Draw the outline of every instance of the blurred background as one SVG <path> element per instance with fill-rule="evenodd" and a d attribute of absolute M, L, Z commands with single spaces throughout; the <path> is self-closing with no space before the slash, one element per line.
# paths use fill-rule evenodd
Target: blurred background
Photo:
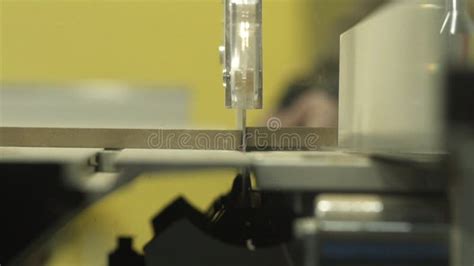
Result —
<path fill-rule="evenodd" d="M 3 84 L 65 84 L 91 82 L 95 84 L 131 84 L 138 87 L 152 87 L 157 90 L 175 88 L 185 91 L 188 106 L 182 106 L 186 123 L 179 125 L 188 128 L 235 128 L 235 112 L 224 108 L 224 94 L 218 48 L 223 41 L 223 8 L 221 0 L 164 0 L 114 1 L 0 0 L 0 79 Z M 337 85 L 323 79 L 337 79 L 338 45 L 339 35 L 384 2 L 377 0 L 263 0 L 263 11 L 264 109 L 249 111 L 249 126 L 261 125 L 267 117 L 278 113 L 284 99 L 291 98 L 287 90 L 305 82 L 307 76 L 317 76 L 322 84 L 330 84 L 328 88 L 337 99 Z M 161 179 L 143 175 L 130 185 L 111 194 L 76 217 L 55 236 L 48 265 L 106 265 L 106 254 L 114 248 L 116 235 L 126 234 L 135 236 L 135 247 L 140 250 L 152 235 L 150 221 L 166 204 L 179 195 L 184 195 L 198 208 L 205 209 L 215 197 L 229 190 L 234 174 L 231 170 L 208 172 L 167 175 Z M 468 1 L 473 9 L 474 1 Z"/>

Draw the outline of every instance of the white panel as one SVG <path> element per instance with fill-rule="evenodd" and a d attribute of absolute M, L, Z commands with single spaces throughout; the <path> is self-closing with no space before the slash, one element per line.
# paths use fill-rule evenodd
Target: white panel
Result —
<path fill-rule="evenodd" d="M 55 85 L 37 84 L 33 85 L 17 84 L 2 84 L 0 91 L 0 126 L 35 127 L 76 127 L 109 128 L 183 128 L 188 126 L 190 114 L 190 92 L 184 89 L 135 86 L 129 86 L 125 84 L 105 82 L 95 82 L 73 85 Z"/>
<path fill-rule="evenodd" d="M 438 33 L 443 22 L 444 8 L 440 5 L 430 4 L 438 1 L 396 1 L 386 6 L 341 36 L 341 51 L 339 131 L 339 145 L 350 149 L 378 151 L 416 152 L 430 152 L 442 150 L 442 124 L 443 114 L 441 106 L 441 80 L 443 64 L 444 37 Z"/>

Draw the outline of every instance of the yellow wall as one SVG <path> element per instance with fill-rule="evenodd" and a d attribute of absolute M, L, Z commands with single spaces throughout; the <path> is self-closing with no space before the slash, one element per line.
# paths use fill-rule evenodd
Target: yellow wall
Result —
<path fill-rule="evenodd" d="M 192 114 L 195 126 L 234 127 L 234 112 L 223 109 L 224 99 L 217 49 L 222 40 L 222 9 L 221 0 L 89 1 L 25 1 L 3 0 L 1 4 L 2 62 L 1 81 L 71 81 L 85 79 L 109 79 L 170 85 L 183 85 L 191 89 L 194 96 Z M 308 46 L 299 14 L 303 1 L 293 0 L 273 0 L 264 2 L 264 64 L 265 104 L 269 107 L 286 81 L 305 68 L 311 60 L 306 53 Z M 250 123 L 256 123 L 263 111 L 256 111 L 251 114 Z"/>
<path fill-rule="evenodd" d="M 54 0 L 0 0 L 0 81 L 67 82 L 88 79 L 110 79 L 134 82 L 143 82 L 167 86 L 184 85 L 193 93 L 192 119 L 194 127 L 214 127 L 227 128 L 234 127 L 235 119 L 233 111 L 224 109 L 224 98 L 217 49 L 222 40 L 222 0 L 124 0 L 120 1 Z M 162 180 L 155 177 L 141 177 L 130 185 L 114 193 L 81 214 L 58 235 L 50 265 L 105 265 L 107 252 L 114 247 L 115 237 L 120 234 L 131 234 L 136 236 L 136 247 L 141 248 L 151 237 L 150 218 L 172 199 L 180 194 L 185 194 L 198 208 L 205 209 L 213 198 L 229 189 L 234 173 L 230 171 L 166 175 Z M 272 106 L 286 82 L 305 71 L 311 63 L 313 54 L 311 32 L 313 28 L 306 26 L 307 4 L 304 0 L 264 0 L 264 99 L 265 109 L 250 112 L 250 123 L 255 124 L 271 110 Z"/>

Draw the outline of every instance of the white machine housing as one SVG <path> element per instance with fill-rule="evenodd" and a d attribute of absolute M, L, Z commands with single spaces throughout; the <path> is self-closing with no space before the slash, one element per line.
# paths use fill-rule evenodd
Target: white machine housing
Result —
<path fill-rule="evenodd" d="M 440 33 L 445 13 L 444 1 L 397 0 L 386 5 L 348 31 L 341 35 L 340 67 L 339 120 L 339 146 L 349 150 L 378 152 L 417 153 L 435 153 L 443 150 L 443 132 L 442 83 L 444 63 L 444 51 L 446 37 Z"/>

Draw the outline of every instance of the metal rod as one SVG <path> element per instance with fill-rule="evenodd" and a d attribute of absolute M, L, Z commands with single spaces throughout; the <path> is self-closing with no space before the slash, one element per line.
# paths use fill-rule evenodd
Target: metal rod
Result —
<path fill-rule="evenodd" d="M 239 131 L 240 129 L 242 133 L 241 138 L 241 151 L 245 152 L 247 147 L 247 141 L 246 122 L 247 119 L 246 114 L 246 109 L 238 109 L 237 112 L 237 127 Z"/>

